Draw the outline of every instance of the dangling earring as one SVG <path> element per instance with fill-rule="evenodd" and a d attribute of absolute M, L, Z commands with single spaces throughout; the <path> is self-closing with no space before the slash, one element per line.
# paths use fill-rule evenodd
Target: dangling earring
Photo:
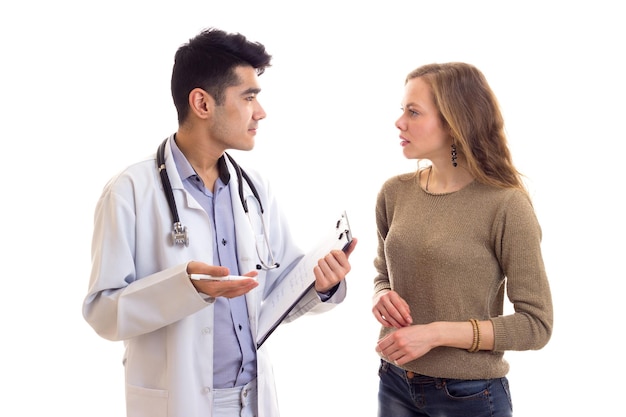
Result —
<path fill-rule="evenodd" d="M 451 146 L 451 157 L 452 165 L 455 167 L 457 167 L 457 152 L 455 143 L 453 142 Z"/>

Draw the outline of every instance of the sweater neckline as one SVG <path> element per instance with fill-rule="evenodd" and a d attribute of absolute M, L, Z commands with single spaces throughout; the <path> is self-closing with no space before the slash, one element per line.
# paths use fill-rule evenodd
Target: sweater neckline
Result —
<path fill-rule="evenodd" d="M 425 189 L 421 184 L 421 177 L 422 173 L 430 168 L 429 166 L 418 171 L 417 180 L 418 186 L 422 192 L 428 195 L 435 196 L 445 196 L 455 194 L 460 192 L 466 189 L 476 183 L 476 180 L 474 179 L 459 189 L 454 191 L 445 192 L 439 193 L 430 191 Z"/>

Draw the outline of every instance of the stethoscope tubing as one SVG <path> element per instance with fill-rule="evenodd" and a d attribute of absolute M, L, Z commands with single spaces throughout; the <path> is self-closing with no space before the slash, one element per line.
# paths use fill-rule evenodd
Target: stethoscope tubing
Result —
<path fill-rule="evenodd" d="M 269 253 L 271 264 L 266 263 L 262 258 L 257 244 L 256 248 L 258 257 L 261 264 L 257 264 L 257 269 L 272 269 L 277 268 L 281 265 L 275 261 L 270 244 L 264 219 L 264 211 L 259 194 L 253 182 L 245 171 L 236 162 L 232 156 L 225 152 L 224 153 L 230 162 L 235 170 L 238 182 L 238 192 L 241 204 L 251 224 L 252 223 L 247 202 L 244 196 L 243 185 L 244 179 L 258 203 L 260 212 L 259 215 L 261 219 L 264 240 Z M 160 175 L 173 222 L 173 228 L 172 237 L 174 245 L 178 244 L 189 245 L 189 240 L 186 228 L 180 221 L 177 208 L 168 174 L 165 165 L 165 149 L 168 139 L 165 139 L 158 148 L 156 158 L 157 168 Z"/>

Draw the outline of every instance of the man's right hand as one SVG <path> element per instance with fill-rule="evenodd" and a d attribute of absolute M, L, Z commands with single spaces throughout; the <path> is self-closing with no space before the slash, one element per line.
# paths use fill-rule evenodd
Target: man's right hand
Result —
<path fill-rule="evenodd" d="M 259 285 L 255 277 L 259 274 L 256 270 L 243 274 L 250 279 L 227 280 L 223 281 L 209 280 L 198 280 L 189 278 L 192 284 L 198 292 L 214 297 L 219 297 L 234 298 L 245 294 Z M 215 266 L 196 261 L 191 261 L 187 266 L 187 271 L 188 275 L 195 274 L 201 274 L 210 275 L 214 277 L 220 277 L 229 275 L 229 269 L 222 266 Z"/>

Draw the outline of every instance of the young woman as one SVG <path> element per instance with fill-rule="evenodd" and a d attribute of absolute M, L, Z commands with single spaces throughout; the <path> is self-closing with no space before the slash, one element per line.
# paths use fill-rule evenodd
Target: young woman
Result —
<path fill-rule="evenodd" d="M 540 349 L 549 341 L 552 332 L 553 314 L 551 295 L 540 248 L 541 232 L 531 201 L 511 158 L 497 101 L 484 76 L 478 69 L 465 63 L 426 64 L 407 75 L 401 116 L 397 121 L 404 157 L 431 162 L 414 172 L 396 176 L 386 181 L 377 197 L 376 216 L 379 242 L 375 268 L 373 315 L 383 325 L 376 349 L 381 356 L 378 417 L 440 416 L 455 417 L 512 416 L 512 406 L 507 375 L 509 367 L 503 356 L 504 351 Z M 514 314 L 503 315 L 505 294 L 514 306 Z"/>

